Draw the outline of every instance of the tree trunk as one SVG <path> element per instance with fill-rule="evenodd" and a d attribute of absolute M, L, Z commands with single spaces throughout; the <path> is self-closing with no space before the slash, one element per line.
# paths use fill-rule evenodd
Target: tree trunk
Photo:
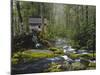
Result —
<path fill-rule="evenodd" d="M 18 14 L 20 25 L 20 33 L 24 32 L 23 31 L 23 22 L 21 14 L 19 1 L 17 1 L 16 4 Z"/>

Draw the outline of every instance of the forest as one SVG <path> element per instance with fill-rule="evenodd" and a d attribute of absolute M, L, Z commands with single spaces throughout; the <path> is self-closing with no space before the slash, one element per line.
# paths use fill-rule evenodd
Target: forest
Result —
<path fill-rule="evenodd" d="M 12 48 L 11 53 L 12 51 L 11 57 L 12 69 L 12 73 L 28 73 L 47 72 L 58 72 L 63 71 L 82 70 L 95 69 L 96 65 L 96 19 L 96 6 L 90 5 L 82 5 L 70 4 L 50 3 L 37 2 L 19 1 L 13 0 L 12 3 L 12 11 L 11 15 L 12 20 L 11 29 L 12 37 L 11 42 Z M 29 20 L 32 16 L 33 20 L 35 18 L 40 18 L 41 22 L 41 31 L 37 30 L 32 30 L 31 32 Z M 49 63 L 48 66 L 45 67 L 40 64 L 44 64 L 42 62 L 50 60 L 53 59 L 56 61 L 52 61 L 52 63 Z M 24 66 L 28 66 L 28 68 L 23 70 L 22 70 L 20 65 Z M 34 66 L 35 67 L 31 67 L 26 64 L 33 64 Z M 41 70 L 39 65 L 41 65 L 43 69 Z M 59 60 L 55 60 L 57 59 L 55 58 L 59 58 Z M 35 63 L 35 61 L 37 63 L 37 67 Z M 20 69 L 20 71 L 18 70 L 15 69 Z M 64 59 L 62 62 L 62 58 Z M 34 68 L 39 67 L 36 69 Z M 68 68 L 69 66 L 70 68 L 70 69 Z M 41 59 L 41 63 L 40 61 Z M 66 62 L 67 60 L 67 64 Z M 63 62 L 63 66 L 62 64 Z"/>

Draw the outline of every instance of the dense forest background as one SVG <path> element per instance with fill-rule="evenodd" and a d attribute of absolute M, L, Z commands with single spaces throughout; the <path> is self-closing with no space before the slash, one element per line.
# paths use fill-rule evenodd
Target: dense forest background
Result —
<path fill-rule="evenodd" d="M 44 34 L 44 39 L 50 40 L 50 39 L 54 40 L 58 38 L 65 38 L 67 40 L 68 44 L 72 45 L 72 47 L 79 49 L 84 49 L 91 50 L 95 51 L 96 37 L 96 6 L 81 5 L 65 4 L 46 3 L 33 2 L 17 1 L 15 1 L 15 0 L 11 3 L 13 4 L 12 13 L 12 37 L 21 36 L 28 34 L 30 34 L 29 31 L 29 17 L 32 16 L 41 16 L 41 15 L 46 18 L 48 22 L 46 28 L 42 34 L 43 36 Z M 14 39 L 13 37 L 12 39 Z"/>

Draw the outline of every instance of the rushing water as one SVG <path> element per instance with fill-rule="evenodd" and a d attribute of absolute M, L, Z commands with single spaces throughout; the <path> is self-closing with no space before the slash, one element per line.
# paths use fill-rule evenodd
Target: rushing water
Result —
<path fill-rule="evenodd" d="M 34 31 L 32 37 L 32 42 L 34 43 L 36 48 L 39 48 L 41 45 L 38 41 L 37 35 Z"/>
<path fill-rule="evenodd" d="M 16 66 L 16 69 L 15 67 L 11 69 L 13 69 L 13 72 L 18 73 L 36 73 L 43 72 L 44 69 L 48 69 L 49 67 L 49 65 L 47 64 L 54 63 L 61 63 L 62 66 L 64 64 L 62 64 L 64 61 L 67 66 L 68 64 L 71 65 L 75 62 L 77 62 L 81 63 L 81 59 L 77 59 L 73 60 L 70 58 L 65 54 L 65 55 L 60 56 L 52 58 L 50 58 L 42 59 L 36 62 L 32 62 L 27 64 L 21 64 Z M 71 52 L 75 50 L 70 46 L 68 45 L 67 44 L 65 39 L 60 39 L 62 38 L 58 39 L 57 40 L 55 43 L 58 48 L 59 46 L 62 47 L 62 48 L 64 52 L 68 51 Z M 94 61 L 89 60 L 89 62 L 95 63 L 97 61 L 93 60 Z M 36 45 L 39 43 L 35 40 L 36 41 Z M 33 38 L 37 39 L 36 38 L 36 37 L 33 36 Z M 42 51 L 41 49 L 40 51 Z"/>

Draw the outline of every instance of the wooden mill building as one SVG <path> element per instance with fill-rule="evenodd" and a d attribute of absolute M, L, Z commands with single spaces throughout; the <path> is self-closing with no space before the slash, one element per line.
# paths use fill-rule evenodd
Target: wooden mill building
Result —
<path fill-rule="evenodd" d="M 47 19 L 46 18 L 42 18 L 39 16 L 33 16 L 29 18 L 29 26 L 30 32 L 35 31 L 42 31 L 42 28 L 45 27 L 43 26 L 47 24 Z"/>

